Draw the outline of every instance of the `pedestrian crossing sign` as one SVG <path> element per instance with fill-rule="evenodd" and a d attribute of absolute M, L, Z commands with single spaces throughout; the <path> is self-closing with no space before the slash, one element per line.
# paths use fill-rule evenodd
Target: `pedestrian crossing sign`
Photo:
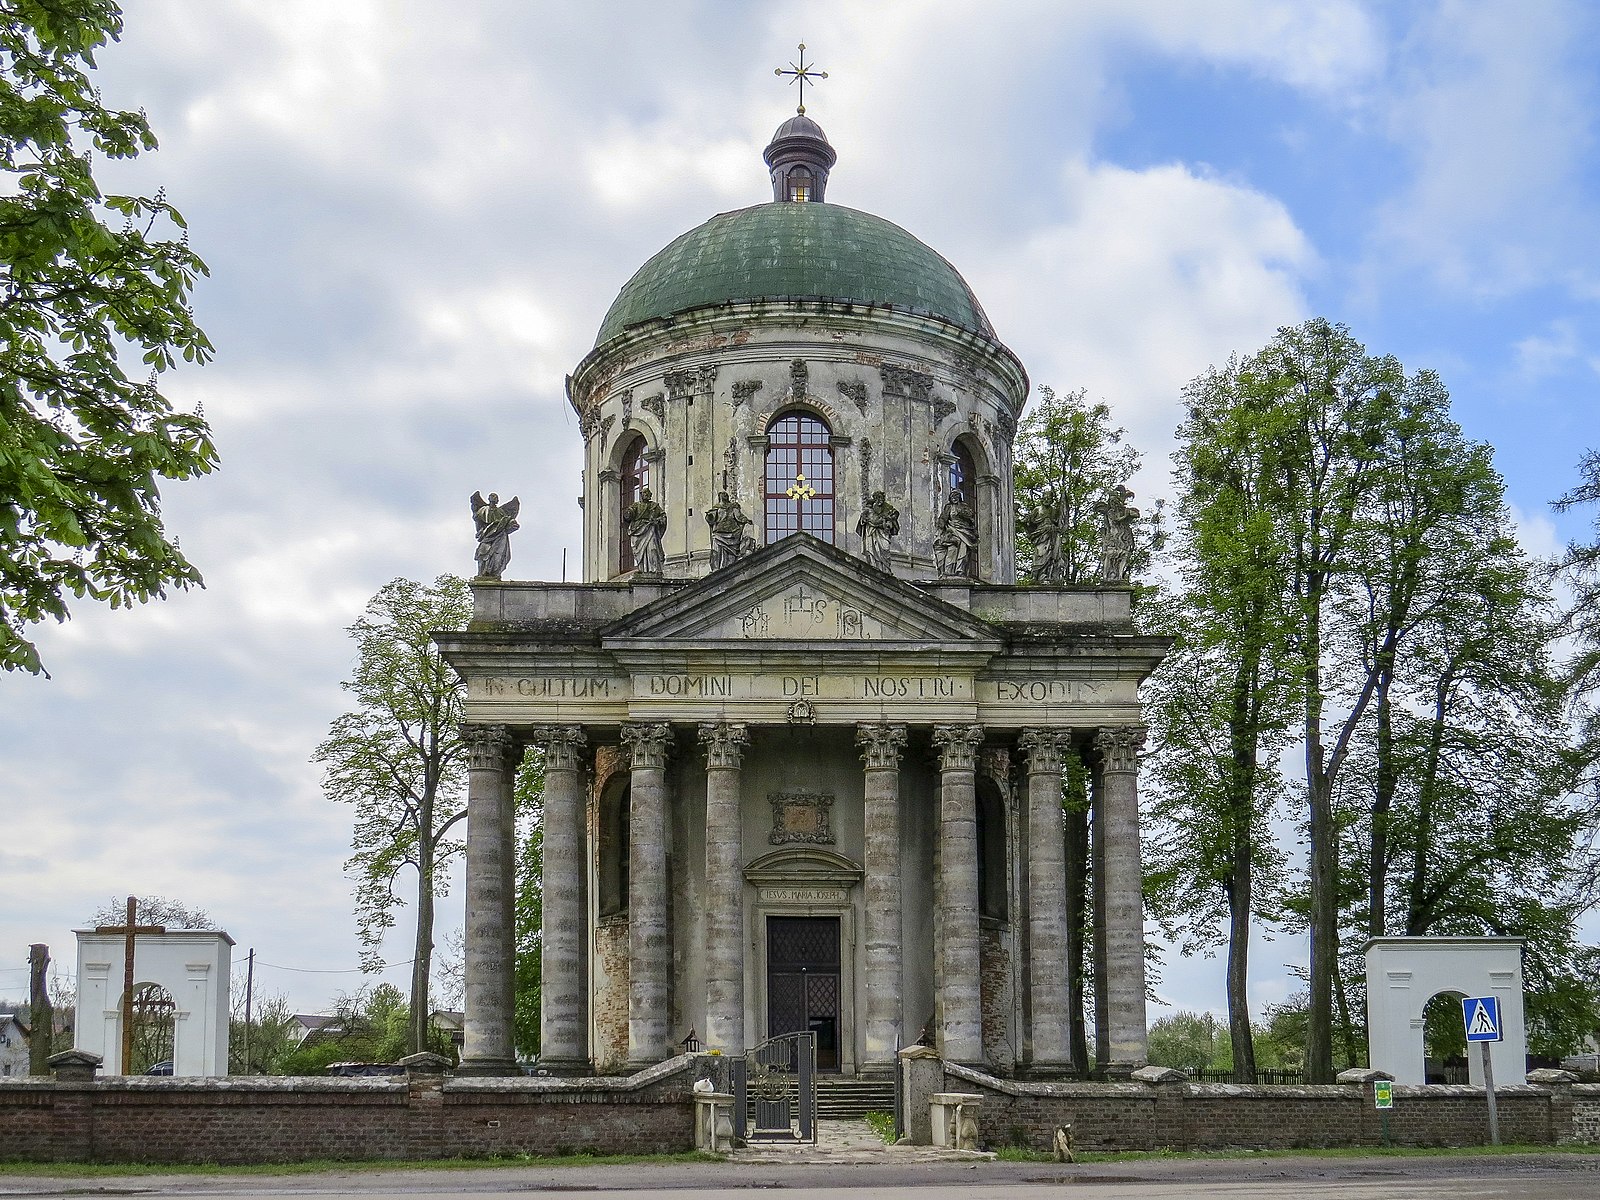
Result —
<path fill-rule="evenodd" d="M 1467 1042 L 1503 1041 L 1503 1032 L 1500 1016 L 1498 997 L 1465 998 L 1461 1000 Z"/>

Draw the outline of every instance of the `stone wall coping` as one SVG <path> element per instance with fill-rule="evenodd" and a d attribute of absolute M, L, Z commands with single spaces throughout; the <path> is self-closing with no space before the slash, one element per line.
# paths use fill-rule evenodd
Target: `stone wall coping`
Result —
<path fill-rule="evenodd" d="M 1220 1082 L 1191 1082 L 1188 1088 L 1190 1096 L 1199 1097 L 1225 1097 L 1301 1099 L 1331 1099 L 1352 1101 L 1357 1098 L 1348 1084 L 1294 1085 L 1270 1084 L 1243 1084 Z"/>
<path fill-rule="evenodd" d="M 1149 1098 L 1155 1093 L 1144 1084 L 1117 1082 L 1062 1082 L 1004 1080 L 956 1063 L 947 1062 L 943 1065 L 947 1079 L 954 1078 L 1001 1094 L 1013 1096 L 1060 1097 L 1104 1097 L 1119 1096 Z"/>
<path fill-rule="evenodd" d="M 1600 1099 L 1600 1083 L 1579 1083 L 1572 1086 L 1572 1093 L 1577 1096 L 1585 1096 Z"/>
<path fill-rule="evenodd" d="M 407 1080 L 403 1075 L 367 1077 L 275 1076 L 201 1077 L 139 1076 L 114 1076 L 97 1079 L 94 1086 L 98 1091 L 121 1091 L 145 1093 L 189 1093 L 200 1092 L 239 1093 L 290 1093 L 294 1092 L 328 1094 L 403 1093 L 407 1091 Z"/>
<path fill-rule="evenodd" d="M 544 1094 L 624 1092 L 634 1092 L 692 1069 L 701 1055 L 681 1054 L 628 1076 L 585 1076 L 581 1077 L 529 1076 L 447 1078 L 443 1090 L 456 1093 Z"/>

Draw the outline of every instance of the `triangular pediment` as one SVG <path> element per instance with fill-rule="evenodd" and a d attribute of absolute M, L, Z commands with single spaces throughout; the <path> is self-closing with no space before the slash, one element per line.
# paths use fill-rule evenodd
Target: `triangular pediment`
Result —
<path fill-rule="evenodd" d="M 681 640 L 698 642 L 971 643 L 997 644 L 999 635 L 991 625 L 810 536 L 797 533 L 633 613 L 602 631 L 602 640 Z"/>

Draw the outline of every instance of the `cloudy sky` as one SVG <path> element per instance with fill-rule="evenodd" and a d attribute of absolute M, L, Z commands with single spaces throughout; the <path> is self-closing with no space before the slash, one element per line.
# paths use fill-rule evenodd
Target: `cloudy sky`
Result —
<path fill-rule="evenodd" d="M 45 940 L 70 970 L 73 928 L 112 895 L 154 891 L 206 908 L 265 964 L 257 978 L 305 1011 L 360 982 L 346 878 L 350 812 L 324 799 L 309 755 L 342 704 L 351 651 L 343 630 L 386 580 L 472 570 L 467 495 L 477 487 L 523 496 L 512 577 L 559 578 L 562 547 L 577 547 L 580 444 L 561 389 L 618 288 L 651 252 L 712 214 L 771 198 L 760 151 L 795 99 L 774 73 L 802 38 L 831 78 L 807 98 L 840 154 L 828 198 L 899 222 L 960 267 L 1034 380 L 1106 398 L 1148 457 L 1142 494 L 1164 492 L 1181 385 L 1209 364 L 1260 346 L 1278 326 L 1318 314 L 1348 323 L 1369 348 L 1442 372 L 1467 433 L 1493 443 L 1529 548 L 1546 552 L 1581 526 L 1547 507 L 1574 479 L 1578 451 L 1600 442 L 1600 169 L 1594 130 L 1600 10 L 1579 0 L 1363 3 L 1358 0 L 914 0 L 741 3 L 736 0 L 135 0 L 122 43 L 102 53 L 100 80 L 108 102 L 147 110 L 163 149 L 101 178 L 111 190 L 168 190 L 213 272 L 194 301 L 218 359 L 172 377 L 168 394 L 210 419 L 224 460 L 219 474 L 170 489 L 164 511 L 208 587 L 134 612 L 79 611 L 38 636 L 52 679 L 0 678 L 0 996 L 23 993 L 28 943 Z M 1168 963 L 1162 993 L 1181 1007 L 1222 1008 L 1221 962 Z M 1258 950 L 1257 1005 L 1282 997 L 1295 939 Z M 460 891 L 443 905 L 442 931 L 460 922 Z"/>

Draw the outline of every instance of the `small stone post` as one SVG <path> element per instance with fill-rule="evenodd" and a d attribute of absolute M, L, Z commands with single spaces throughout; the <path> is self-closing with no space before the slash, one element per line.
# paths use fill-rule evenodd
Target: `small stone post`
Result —
<path fill-rule="evenodd" d="M 665 765 L 674 740 L 670 725 L 629 723 L 622 726 L 621 737 L 632 753 L 629 831 L 629 972 L 628 1067 L 636 1070 L 663 1060 L 671 1055 L 671 943 L 668 883 L 666 876 L 666 842 L 667 834 Z"/>
<path fill-rule="evenodd" d="M 514 856 L 506 809 L 513 737 L 505 725 L 464 726 L 462 731 L 468 752 L 468 819 L 466 861 L 465 1023 L 462 1073 L 482 1075 L 508 1075 L 516 1072 L 512 1020 L 512 964 L 507 952 L 513 928 L 513 897 L 508 888 Z"/>
<path fill-rule="evenodd" d="M 857 727 L 856 738 L 865 766 L 864 863 L 864 926 L 866 962 L 864 1070 L 874 1073 L 893 1071 L 896 1037 L 902 1017 L 902 902 L 899 809 L 899 772 L 901 755 L 906 741 L 906 727 L 901 724 L 864 724 Z"/>
<path fill-rule="evenodd" d="M 937 725 L 933 742 L 940 747 L 939 869 L 935 882 L 935 921 L 937 1042 L 940 1055 L 947 1060 L 972 1065 L 983 1064 L 981 1023 L 975 761 L 984 733 L 980 725 Z"/>
<path fill-rule="evenodd" d="M 704 748 L 707 767 L 705 866 L 706 907 L 705 911 L 706 1047 L 732 1055 L 742 1054 L 746 1047 L 744 1023 L 744 944 L 740 793 L 742 753 L 749 740 L 745 724 L 717 722 L 700 724 L 698 738 Z"/>
<path fill-rule="evenodd" d="M 586 930 L 586 836 L 583 755 L 587 742 L 581 726 L 548 726 L 535 731 L 535 738 L 545 749 L 545 784 L 543 822 L 540 1010 L 541 1032 L 540 1065 L 554 1073 L 573 1074 L 588 1070 L 585 970 Z"/>
<path fill-rule="evenodd" d="M 1103 872 L 1105 881 L 1103 919 L 1106 944 L 1106 977 L 1098 982 L 1106 997 L 1109 1050 L 1105 1068 L 1109 1076 L 1125 1076 L 1146 1062 L 1148 1051 L 1145 1001 L 1144 920 L 1137 784 L 1137 755 L 1145 740 L 1145 727 L 1131 725 L 1099 729 L 1094 743 L 1100 752 L 1103 781 L 1100 800 L 1105 807 Z"/>
<path fill-rule="evenodd" d="M 1550 1140 L 1552 1144 L 1569 1144 L 1577 1140 L 1574 1122 L 1573 1086 L 1580 1078 L 1574 1072 L 1553 1068 L 1539 1068 L 1527 1073 L 1527 1082 L 1549 1092 L 1549 1118 Z"/>

